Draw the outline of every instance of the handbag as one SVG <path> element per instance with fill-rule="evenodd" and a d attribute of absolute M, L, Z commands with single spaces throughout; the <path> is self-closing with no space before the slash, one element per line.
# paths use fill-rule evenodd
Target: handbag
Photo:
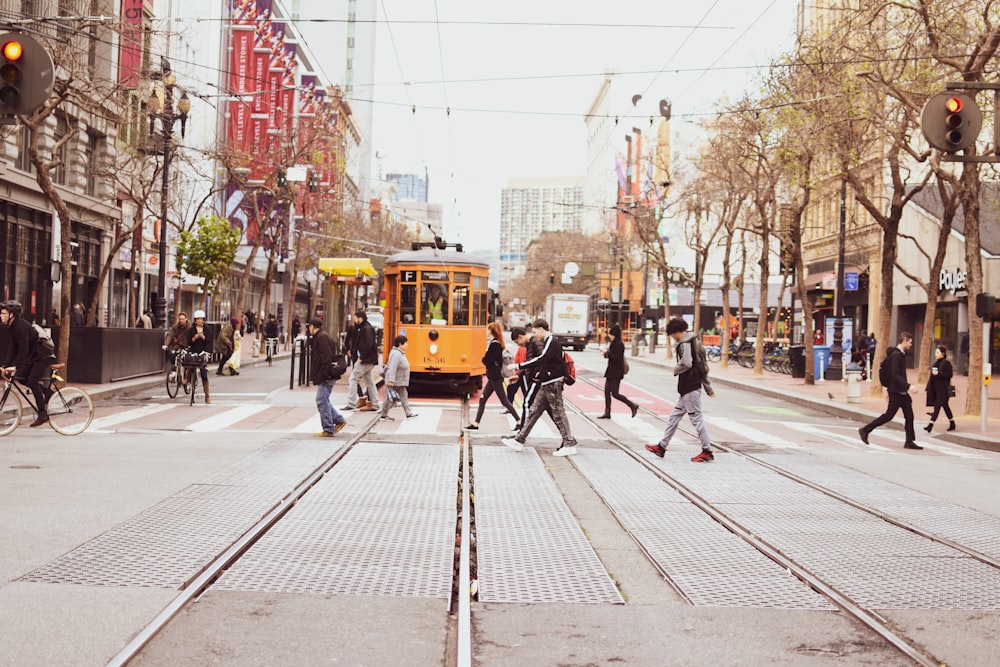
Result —
<path fill-rule="evenodd" d="M 627 357 L 623 357 L 623 362 L 624 370 L 623 375 L 627 375 L 630 371 L 630 367 L 628 362 Z"/>
<path fill-rule="evenodd" d="M 948 396 L 951 397 L 955 397 L 956 395 L 956 390 L 954 385 L 950 384 L 949 383 L 948 392 Z"/>
<path fill-rule="evenodd" d="M 337 354 L 331 363 L 330 372 L 330 378 L 335 380 L 338 379 L 344 375 L 348 367 L 348 361 L 346 355 L 342 354 Z"/>

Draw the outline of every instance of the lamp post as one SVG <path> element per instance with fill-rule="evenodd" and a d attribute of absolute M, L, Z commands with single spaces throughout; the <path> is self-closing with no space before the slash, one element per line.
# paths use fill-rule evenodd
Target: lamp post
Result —
<path fill-rule="evenodd" d="M 846 192 L 847 182 L 846 178 L 842 178 L 841 191 L 837 273 L 835 295 L 835 315 L 830 363 L 826 373 L 827 379 L 833 381 L 840 381 L 843 377 L 843 329 L 844 325 L 843 314 L 845 248 L 846 222 Z"/>
<path fill-rule="evenodd" d="M 163 95 L 162 104 L 156 84 L 154 83 L 147 101 L 150 137 L 154 135 L 156 120 L 160 121 L 162 137 L 162 163 L 161 208 L 159 238 L 159 262 L 158 291 L 155 306 L 156 328 L 166 328 L 166 295 L 168 211 L 169 191 L 169 172 L 171 137 L 175 120 L 179 119 L 181 123 L 181 137 L 184 137 L 187 117 L 190 110 L 190 101 L 185 91 L 181 94 L 175 114 L 173 95 L 176 79 L 166 58 L 161 58 L 161 71 L 152 73 L 152 78 L 160 82 Z"/>

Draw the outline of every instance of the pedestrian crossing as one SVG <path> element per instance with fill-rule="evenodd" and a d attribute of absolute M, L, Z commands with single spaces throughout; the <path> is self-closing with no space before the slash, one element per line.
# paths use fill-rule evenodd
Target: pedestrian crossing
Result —
<path fill-rule="evenodd" d="M 220 432 L 233 433 L 252 432 L 282 434 L 312 434 L 323 430 L 315 405 L 279 405 L 253 402 L 234 405 L 191 405 L 179 403 L 170 403 L 136 406 L 121 406 L 101 407 L 86 434 L 110 434 L 126 432 L 184 431 L 202 433 Z M 449 413 L 457 415 L 458 406 L 418 405 L 412 405 L 419 416 L 405 421 L 401 410 L 394 410 L 396 418 L 393 422 L 378 422 L 375 428 L 407 435 L 424 435 L 445 432 L 440 425 Z M 379 412 L 342 412 L 348 423 L 348 429 L 362 430 L 379 417 Z"/>

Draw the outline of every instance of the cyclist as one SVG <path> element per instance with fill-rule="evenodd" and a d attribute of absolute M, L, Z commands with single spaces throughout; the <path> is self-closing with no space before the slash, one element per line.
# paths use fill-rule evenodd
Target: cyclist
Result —
<path fill-rule="evenodd" d="M 15 377 L 29 388 L 34 397 L 38 412 L 37 419 L 29 426 L 36 427 L 45 424 L 48 420 L 46 405 L 51 392 L 40 383 L 43 375 L 55 361 L 54 355 L 43 351 L 37 341 L 37 337 L 31 324 L 21 318 L 22 306 L 18 301 L 10 300 L 0 304 L 0 322 L 10 329 L 10 343 L 5 361 L 2 368 L 2 373 L 5 378 Z"/>
<path fill-rule="evenodd" d="M 193 315 L 194 321 L 189 330 L 189 341 L 188 352 L 196 354 L 206 353 L 210 353 L 209 344 L 205 323 L 206 313 L 202 310 L 196 310 Z M 198 369 L 200 373 L 205 396 L 205 404 L 211 404 L 209 381 L 207 367 L 207 354 L 206 355 L 206 363 L 203 363 Z"/>
<path fill-rule="evenodd" d="M 263 327 L 263 331 L 266 341 L 267 349 L 266 347 L 267 357 L 270 359 L 273 355 L 275 350 L 274 347 L 276 345 L 279 334 L 279 329 L 275 314 L 269 314 L 266 322 Z"/>
<path fill-rule="evenodd" d="M 170 365 L 176 364 L 176 356 L 188 347 L 189 325 L 187 312 L 181 311 L 177 317 L 177 321 L 174 326 L 167 330 L 162 348 L 167 351 Z M 183 384 L 186 385 L 188 378 L 185 372 L 182 379 Z"/>

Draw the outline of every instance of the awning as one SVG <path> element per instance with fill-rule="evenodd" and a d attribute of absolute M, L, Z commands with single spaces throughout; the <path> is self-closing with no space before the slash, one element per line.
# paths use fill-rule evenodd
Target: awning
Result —
<path fill-rule="evenodd" d="M 373 276 L 377 273 L 368 258 L 320 258 L 319 263 L 319 269 L 335 277 L 356 278 L 360 278 L 362 275 Z"/>

